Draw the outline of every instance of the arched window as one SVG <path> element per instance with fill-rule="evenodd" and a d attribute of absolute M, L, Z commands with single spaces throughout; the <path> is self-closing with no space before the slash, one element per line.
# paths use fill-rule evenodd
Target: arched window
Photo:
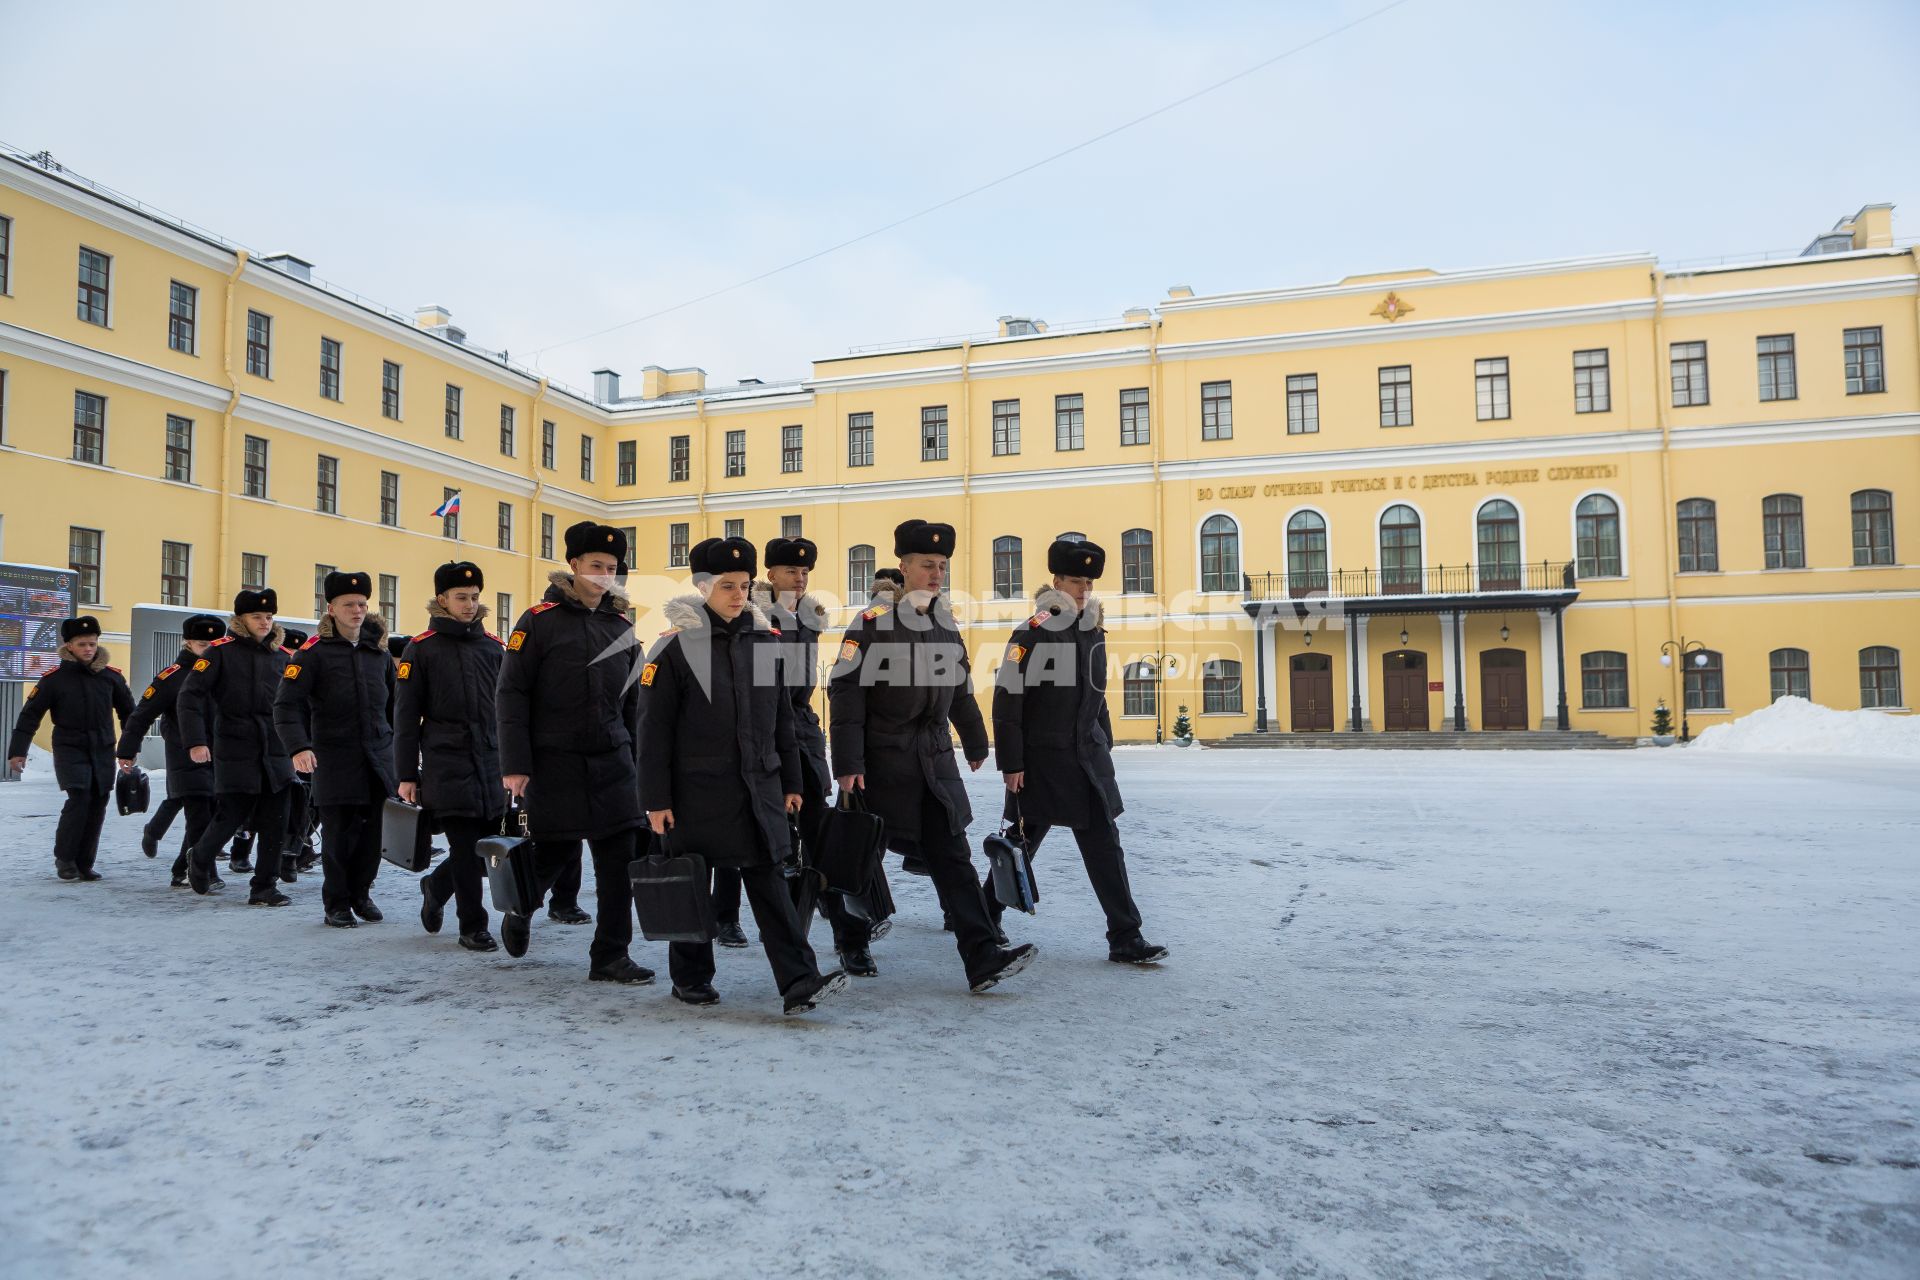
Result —
<path fill-rule="evenodd" d="M 1678 540 L 1678 572 L 1717 572 L 1719 568 L 1717 550 L 1717 510 L 1714 501 L 1701 498 L 1689 498 L 1677 504 Z"/>
<path fill-rule="evenodd" d="M 1142 661 L 1126 665 L 1123 674 L 1123 716 L 1137 716 L 1152 717 L 1157 715 L 1157 692 L 1154 667 Z"/>
<path fill-rule="evenodd" d="M 1132 594 L 1152 594 L 1155 590 L 1155 583 L 1152 532 L 1146 529 L 1136 528 L 1125 531 L 1122 535 L 1122 592 Z"/>
<path fill-rule="evenodd" d="M 875 549 L 871 544 L 857 544 L 847 550 L 847 582 L 850 600 L 854 601 L 865 600 L 871 596 L 875 566 Z"/>
<path fill-rule="evenodd" d="M 1795 696 L 1810 700 L 1810 665 L 1807 651 L 1796 648 L 1780 648 L 1770 652 L 1770 702 L 1785 696 Z"/>
<path fill-rule="evenodd" d="M 1683 682 L 1685 706 L 1689 710 L 1721 710 L 1725 709 L 1724 682 L 1721 653 L 1710 650 L 1700 650 L 1686 655 Z"/>
<path fill-rule="evenodd" d="M 1476 519 L 1480 590 L 1517 590 L 1521 580 L 1519 514 L 1513 504 L 1503 499 L 1493 499 L 1482 505 Z"/>
<path fill-rule="evenodd" d="M 1302 511 L 1291 516 L 1286 527 L 1287 583 L 1290 596 L 1300 597 L 1316 591 L 1323 592 L 1328 589 L 1328 545 L 1326 521 L 1318 512 Z"/>
<path fill-rule="evenodd" d="M 1201 528 L 1201 592 L 1240 591 L 1241 583 L 1238 528 L 1233 519 L 1225 515 L 1216 515 L 1206 519 Z"/>
<path fill-rule="evenodd" d="M 992 544 L 994 587 L 995 597 L 1003 599 L 1019 598 L 1023 592 L 1022 581 L 1024 576 L 1021 538 L 1013 536 L 1004 536 L 994 539 Z"/>
<path fill-rule="evenodd" d="M 1887 646 L 1869 646 L 1858 651 L 1862 708 L 1893 708 L 1902 706 L 1900 655 L 1897 649 Z"/>
<path fill-rule="evenodd" d="M 1851 497 L 1853 533 L 1853 563 L 1857 566 L 1894 564 L 1893 515 L 1891 494 L 1886 490 L 1870 489 L 1854 492 Z"/>
<path fill-rule="evenodd" d="M 1768 569 L 1805 569 L 1803 506 L 1800 496 L 1791 494 L 1775 494 L 1763 498 L 1763 528 L 1764 566 Z"/>
<path fill-rule="evenodd" d="M 1581 499 L 1576 508 L 1576 571 L 1579 579 L 1622 576 L 1621 537 L 1619 506 L 1613 499 L 1603 494 L 1592 494 Z"/>
<path fill-rule="evenodd" d="M 1422 547 L 1420 518 L 1413 508 L 1404 504 L 1394 504 L 1383 513 L 1380 520 L 1380 572 L 1382 593 L 1417 593 L 1421 588 Z"/>
<path fill-rule="evenodd" d="M 1087 539 L 1085 534 L 1077 531 L 1067 531 L 1058 534 L 1055 540 L 1077 543 L 1085 542 Z"/>
<path fill-rule="evenodd" d="M 1616 709 L 1629 707 L 1626 654 L 1618 651 L 1593 651 L 1581 655 L 1583 709 Z"/>
<path fill-rule="evenodd" d="M 1243 711 L 1241 665 L 1237 660 L 1217 659 L 1203 663 L 1203 713 L 1239 713 Z"/>

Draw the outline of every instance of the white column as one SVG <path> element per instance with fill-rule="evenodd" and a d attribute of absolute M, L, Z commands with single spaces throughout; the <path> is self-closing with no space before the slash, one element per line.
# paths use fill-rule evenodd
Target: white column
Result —
<path fill-rule="evenodd" d="M 1537 720 L 1540 728 L 1557 727 L 1558 683 L 1558 650 L 1552 610 L 1536 610 L 1539 619 L 1541 664 L 1540 677 L 1541 700 Z"/>
<path fill-rule="evenodd" d="M 1441 629 L 1441 677 L 1443 697 L 1441 715 L 1444 723 L 1442 727 L 1449 732 L 1453 729 L 1455 672 L 1454 653 L 1454 615 L 1450 613 L 1437 614 Z"/>
<path fill-rule="evenodd" d="M 1371 673 L 1368 646 L 1368 632 L 1369 616 L 1363 614 L 1357 618 L 1349 618 L 1349 626 L 1355 629 L 1355 642 L 1358 653 L 1358 670 L 1360 683 L 1361 717 L 1363 725 L 1372 725 L 1370 682 Z"/>
<path fill-rule="evenodd" d="M 1262 646 L 1266 659 L 1264 666 L 1268 732 L 1281 732 L 1280 713 L 1277 694 L 1279 686 L 1277 673 L 1278 651 L 1277 639 L 1278 629 L 1270 619 L 1265 621 L 1256 621 L 1256 644 Z"/>

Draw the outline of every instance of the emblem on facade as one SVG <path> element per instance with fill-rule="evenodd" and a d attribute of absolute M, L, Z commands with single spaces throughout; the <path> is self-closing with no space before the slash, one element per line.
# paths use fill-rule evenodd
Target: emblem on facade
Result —
<path fill-rule="evenodd" d="M 1371 315 L 1393 322 L 1416 309 L 1411 304 L 1399 298 L 1397 293 L 1391 292 L 1371 311 Z"/>

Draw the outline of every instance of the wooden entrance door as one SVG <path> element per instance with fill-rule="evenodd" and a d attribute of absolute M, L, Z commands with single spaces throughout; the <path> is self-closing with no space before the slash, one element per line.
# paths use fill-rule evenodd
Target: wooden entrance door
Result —
<path fill-rule="evenodd" d="M 1290 696 L 1292 733 L 1329 732 L 1334 729 L 1334 706 L 1330 656 L 1326 654 L 1300 654 L 1290 658 Z"/>
<path fill-rule="evenodd" d="M 1384 655 L 1384 708 L 1383 727 L 1389 731 L 1425 731 L 1429 729 L 1426 655 L 1421 651 L 1401 650 Z"/>
<path fill-rule="evenodd" d="M 1524 730 L 1529 728 L 1526 661 L 1524 651 L 1508 648 L 1485 650 L 1480 654 L 1480 681 L 1482 692 L 1482 730 Z"/>

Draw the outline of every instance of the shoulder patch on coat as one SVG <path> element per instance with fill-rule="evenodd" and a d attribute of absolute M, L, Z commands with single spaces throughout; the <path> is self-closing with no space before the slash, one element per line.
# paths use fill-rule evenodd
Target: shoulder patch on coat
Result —
<path fill-rule="evenodd" d="M 217 647 L 231 643 L 234 637 L 230 635 L 225 635 L 211 642 L 209 648 Z"/>
<path fill-rule="evenodd" d="M 883 605 L 879 605 L 870 608 L 862 612 L 861 617 L 866 620 L 873 620 L 889 612 L 891 606 Z"/>
<path fill-rule="evenodd" d="M 397 679 L 404 680 L 409 679 L 413 664 L 409 661 L 403 661 L 398 664 L 396 675 Z"/>
<path fill-rule="evenodd" d="M 437 634 L 432 629 L 428 629 L 411 637 L 412 642 L 421 642 Z"/>
<path fill-rule="evenodd" d="M 839 661 L 850 661 L 857 657 L 860 646 L 859 641 L 851 638 L 845 638 L 842 643 L 839 653 Z"/>
<path fill-rule="evenodd" d="M 284 669 L 283 678 L 289 680 L 297 679 L 302 669 L 299 663 L 291 663 Z"/>
<path fill-rule="evenodd" d="M 530 610 L 530 615 L 537 615 L 554 608 L 558 606 L 558 602 L 552 601 L 543 601 L 533 606 Z"/>
<path fill-rule="evenodd" d="M 654 681 L 658 664 L 650 662 L 643 667 L 640 680 L 640 684 L 644 687 L 650 687 Z"/>
<path fill-rule="evenodd" d="M 167 666 L 157 673 L 155 677 L 155 683 L 164 680 L 179 671 L 180 666 L 176 663 Z"/>
<path fill-rule="evenodd" d="M 209 668 L 211 664 L 208 658 L 202 657 L 195 662 L 193 666 L 194 672 L 203 671 Z"/>
<path fill-rule="evenodd" d="M 505 647 L 511 651 L 519 651 L 523 645 L 526 633 L 521 630 L 514 630 L 505 643 Z"/>
<path fill-rule="evenodd" d="M 306 640 L 300 647 L 301 651 L 315 647 L 321 640 L 321 636 L 315 635 Z"/>
<path fill-rule="evenodd" d="M 154 685 L 148 685 L 144 691 L 142 697 L 143 700 L 150 699 L 155 695 L 156 689 Z"/>
<path fill-rule="evenodd" d="M 1005 653 L 1005 661 L 1016 665 L 1023 660 L 1029 649 L 1017 643 L 1009 643 Z"/>
<path fill-rule="evenodd" d="M 1046 610 L 1042 610 L 1031 617 L 1028 621 L 1026 625 L 1030 627 L 1041 627 L 1053 617 L 1052 613 Z"/>

